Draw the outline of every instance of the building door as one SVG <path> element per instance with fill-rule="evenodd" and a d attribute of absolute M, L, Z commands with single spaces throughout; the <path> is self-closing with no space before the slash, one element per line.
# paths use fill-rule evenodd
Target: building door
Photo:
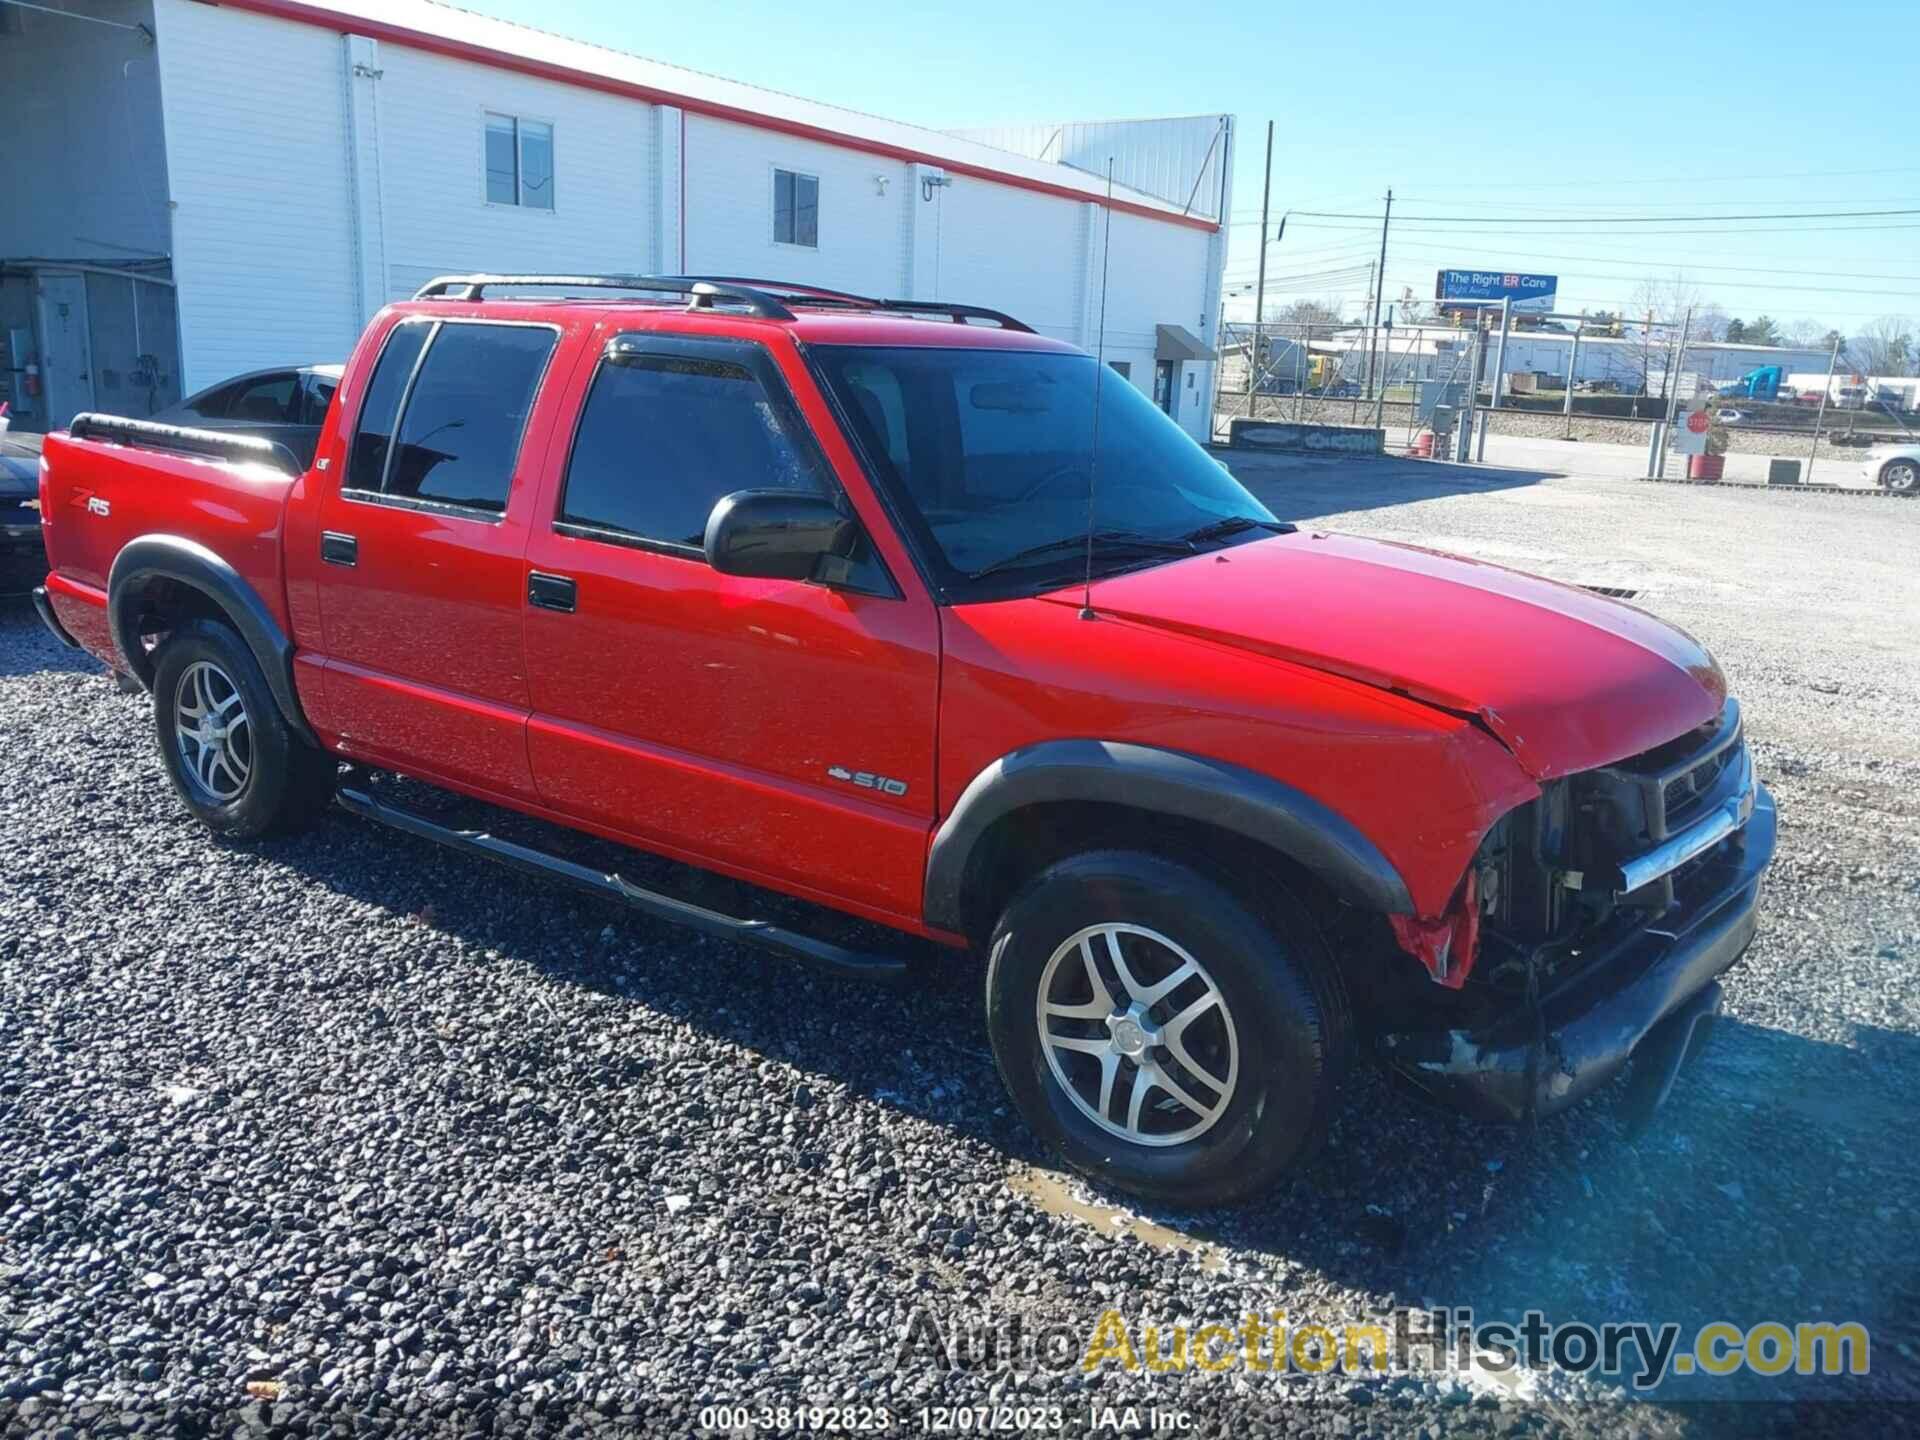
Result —
<path fill-rule="evenodd" d="M 95 399 L 85 282 L 82 275 L 43 274 L 38 280 L 39 360 L 47 404 L 49 430 L 66 427 L 76 414 L 95 408 Z"/>
<path fill-rule="evenodd" d="M 1162 360 L 1156 362 L 1154 385 L 1154 402 L 1170 416 L 1177 416 L 1178 389 L 1177 385 L 1179 362 Z"/>

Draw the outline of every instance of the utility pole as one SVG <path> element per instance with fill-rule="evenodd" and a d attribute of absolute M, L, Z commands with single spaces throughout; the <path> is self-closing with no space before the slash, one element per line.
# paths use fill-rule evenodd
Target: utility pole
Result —
<path fill-rule="evenodd" d="M 1577 376 L 1580 342 L 1584 325 L 1583 321 L 1577 323 L 1571 342 L 1563 410 L 1565 419 L 1565 437 L 1571 438 L 1571 420 Z"/>
<path fill-rule="evenodd" d="M 1487 435 L 1490 430 L 1492 413 L 1499 409 L 1503 382 L 1507 340 L 1510 327 L 1510 298 L 1503 298 L 1501 302 L 1501 328 L 1495 359 L 1490 403 L 1487 415 L 1482 418 L 1482 424 L 1476 444 L 1476 462 L 1484 462 Z"/>
<path fill-rule="evenodd" d="M 1689 338 L 1694 307 L 1688 306 L 1669 361 L 1664 388 L 1666 392 L 1665 422 L 1661 434 L 1657 467 L 1653 479 L 1663 476 L 1673 424 L 1677 413 L 1679 369 L 1684 360 Z"/>
<path fill-rule="evenodd" d="M 1841 342 L 1836 338 L 1833 347 L 1826 381 L 1816 419 L 1805 480 L 1810 483 L 1818 448 L 1821 426 L 1832 388 L 1832 381 L 1837 368 L 1837 360 Z"/>
<path fill-rule="evenodd" d="M 1254 412 L 1255 375 L 1260 359 L 1262 325 L 1264 318 L 1264 294 L 1268 241 L 1268 230 L 1274 132 L 1274 122 L 1270 120 L 1267 128 L 1265 170 L 1261 216 L 1256 293 L 1256 306 L 1248 365 L 1248 395 L 1247 410 L 1250 417 Z"/>
<path fill-rule="evenodd" d="M 1392 193 L 1390 187 L 1385 198 L 1380 248 L 1374 291 L 1369 342 L 1368 377 L 1368 393 L 1371 397 L 1374 381 L 1374 353 L 1377 342 L 1381 312 L 1381 303 L 1384 286 L 1385 261 L 1392 200 Z"/>
<path fill-rule="evenodd" d="M 1374 428 L 1383 428 L 1384 393 L 1390 378 L 1391 364 L 1392 308 L 1388 307 L 1385 331 L 1385 341 L 1382 353 L 1380 381 L 1375 393 Z"/>

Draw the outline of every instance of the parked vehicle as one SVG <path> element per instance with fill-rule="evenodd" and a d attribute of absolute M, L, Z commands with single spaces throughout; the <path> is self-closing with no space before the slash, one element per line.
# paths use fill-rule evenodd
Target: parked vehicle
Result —
<path fill-rule="evenodd" d="M 561 878 L 660 917 L 860 974 L 898 974 L 900 961 L 752 914 L 728 915 L 400 807 L 375 771 L 397 772 L 985 956 L 987 1031 L 1018 1111 L 1076 1169 L 1141 1193 L 1193 1205 L 1256 1196 L 1315 1146 L 1358 1049 L 1419 1093 L 1510 1122 L 1560 1111 L 1633 1062 L 1637 1103 L 1656 1105 L 1721 1000 L 1717 979 L 1749 945 L 1777 826 L 1720 669 L 1683 631 L 1589 591 L 1407 546 L 1300 530 L 1278 520 L 1132 386 L 1084 353 L 993 312 L 736 281 L 618 277 L 564 281 L 666 299 L 525 299 L 529 277 L 450 277 L 376 316 L 346 366 L 309 470 L 283 474 L 263 441 L 86 417 L 48 441 L 43 489 L 54 569 L 38 599 L 48 626 L 151 687 L 161 759 L 186 806 L 216 833 L 239 838 L 309 822 L 327 801 L 469 853 Z"/>
<path fill-rule="evenodd" d="M 1920 444 L 1872 450 L 1862 465 L 1863 477 L 1895 494 L 1907 496 L 1920 495 Z"/>
<path fill-rule="evenodd" d="M 37 459 L 28 448 L 0 439 L 0 596 L 26 594 L 43 579 L 49 569 L 41 534 L 40 513 L 32 504 L 37 495 Z"/>
<path fill-rule="evenodd" d="M 260 370 L 232 378 L 205 389 L 150 417 L 156 423 L 253 435 L 286 446 L 301 469 L 312 463 L 322 424 L 343 369 L 338 363 Z"/>
<path fill-rule="evenodd" d="M 1777 365 L 1760 366 L 1736 380 L 1718 387 L 1718 394 L 1725 396 L 1736 396 L 1758 401 L 1765 401 L 1777 398 L 1782 392 L 1782 380 L 1785 372 L 1784 367 Z"/>

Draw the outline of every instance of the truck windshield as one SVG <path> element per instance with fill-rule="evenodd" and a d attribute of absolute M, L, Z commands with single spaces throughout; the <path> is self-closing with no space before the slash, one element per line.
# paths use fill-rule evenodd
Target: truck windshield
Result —
<path fill-rule="evenodd" d="M 1095 573 L 1150 564 L 1288 529 L 1127 380 L 1086 355 L 1008 350 L 821 346 L 810 352 L 870 461 L 934 564 L 941 589 L 956 597 L 984 598 L 1057 585 L 1081 573 L 1086 551 L 1067 542 L 1088 534 L 1090 480 L 1094 485 Z M 1095 372 L 1100 382 L 1098 464 L 1094 456 Z"/>

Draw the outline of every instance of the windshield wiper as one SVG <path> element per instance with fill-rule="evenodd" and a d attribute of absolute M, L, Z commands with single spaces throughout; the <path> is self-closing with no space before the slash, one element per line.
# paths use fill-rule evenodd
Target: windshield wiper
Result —
<path fill-rule="evenodd" d="M 1243 516 L 1232 516 L 1216 520 L 1184 534 L 1181 539 L 1188 542 L 1200 542 L 1222 538 L 1251 529 L 1265 529 L 1272 533 L 1292 533 L 1296 527 L 1290 523 L 1273 520 L 1264 520 Z"/>
<path fill-rule="evenodd" d="M 1139 553 L 1188 555 L 1194 552 L 1185 538 L 1152 536 L 1128 531 L 1107 530 L 1094 532 L 1091 538 L 1093 547 Z M 967 579 L 975 580 L 1009 569 L 1019 568 L 1058 552 L 1085 552 L 1089 546 L 1089 536 L 1081 534 L 1063 537 L 1024 548 L 969 573 Z"/>

